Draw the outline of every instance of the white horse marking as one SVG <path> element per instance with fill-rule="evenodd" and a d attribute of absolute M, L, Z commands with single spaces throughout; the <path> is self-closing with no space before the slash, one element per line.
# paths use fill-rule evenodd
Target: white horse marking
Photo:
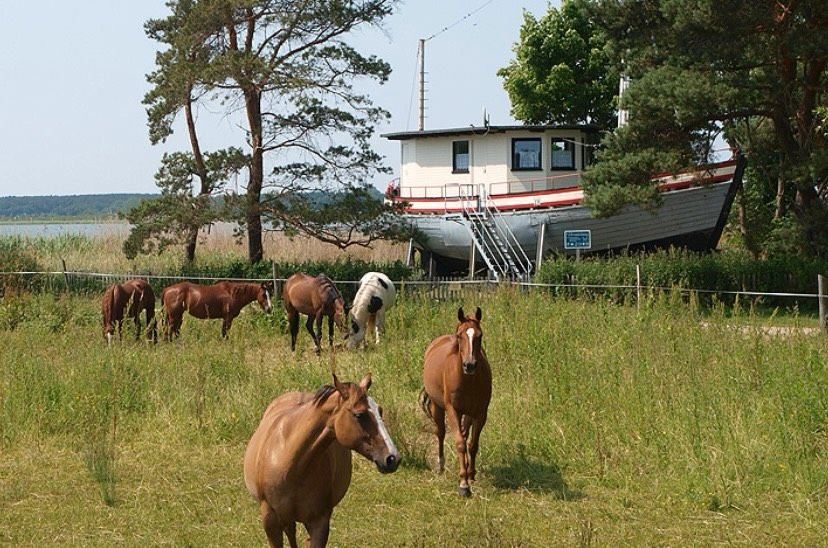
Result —
<path fill-rule="evenodd" d="M 377 403 L 369 396 L 367 398 L 369 405 L 370 412 L 374 415 L 381 435 L 386 444 L 386 446 L 389 452 L 394 455 L 398 455 L 397 449 L 387 430 L 385 425 L 380 415 Z"/>

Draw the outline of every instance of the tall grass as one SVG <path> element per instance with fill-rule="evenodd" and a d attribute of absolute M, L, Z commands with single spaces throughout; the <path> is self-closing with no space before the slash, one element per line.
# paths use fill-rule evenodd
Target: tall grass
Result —
<path fill-rule="evenodd" d="M 142 255 L 131 261 L 126 258 L 122 251 L 124 236 L 124 226 L 116 224 L 106 228 L 100 235 L 92 236 L 65 234 L 54 237 L 0 237 L 0 257 L 4 249 L 4 242 L 22 242 L 29 255 L 35 257 L 40 265 L 47 270 L 61 270 L 64 262 L 69 270 L 113 273 L 140 272 L 164 273 L 178 270 L 184 263 L 183 246 L 170 248 L 160 254 Z M 302 263 L 312 259 L 319 261 L 339 261 L 353 259 L 374 262 L 391 262 L 405 259 L 406 245 L 386 242 L 376 242 L 371 248 L 353 247 L 344 251 L 331 244 L 327 244 L 305 236 L 289 237 L 280 232 L 268 232 L 263 235 L 264 258 L 284 262 Z M 220 225 L 209 230 L 201 230 L 196 253 L 196 266 L 207 267 L 219 265 L 245 258 L 247 248 L 246 236 L 236 237 L 229 226 Z"/>
<path fill-rule="evenodd" d="M 828 514 L 823 501 L 828 485 L 828 374 L 825 337 L 795 334 L 782 338 L 732 329 L 749 311 L 709 314 L 702 329 L 698 308 L 666 295 L 655 295 L 639 309 L 603 299 L 573 300 L 506 288 L 456 302 L 437 302 L 406 291 L 388 317 L 388 331 L 379 347 L 335 356 L 339 376 L 354 381 L 370 370 L 374 378 L 373 395 L 384 408 L 389 428 L 404 456 L 401 470 L 384 477 L 357 455 L 351 491 L 333 514 L 332 546 L 509 546 L 721 543 L 810 544 L 822 542 Z M 133 341 L 127 328 L 123 341 L 107 349 L 100 332 L 96 298 L 79 296 L 31 295 L 11 299 L 26 313 L 0 335 L 0 490 L 0 541 L 15 543 L 264 544 L 257 508 L 245 491 L 240 470 L 244 447 L 270 399 L 287 390 L 312 390 L 329 381 L 330 352 L 317 359 L 308 333 L 300 333 L 297 352 L 291 354 L 283 322 L 264 320 L 256 307 L 246 309 L 222 342 L 219 323 L 186 319 L 179 341 L 154 345 Z M 434 436 L 417 403 L 423 350 L 433 337 L 453 330 L 458 305 L 483 307 L 484 344 L 494 372 L 494 395 L 481 441 L 478 484 L 470 501 L 456 496 L 457 472 L 450 441 L 446 475 L 434 476 Z"/>

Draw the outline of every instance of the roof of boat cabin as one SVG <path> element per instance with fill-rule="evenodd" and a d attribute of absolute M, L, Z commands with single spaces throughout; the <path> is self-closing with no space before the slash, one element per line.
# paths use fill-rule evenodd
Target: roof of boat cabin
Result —
<path fill-rule="evenodd" d="M 554 125 L 521 125 L 483 126 L 479 127 L 471 126 L 460 128 L 439 129 L 431 130 L 398 132 L 382 134 L 381 137 L 391 140 L 405 140 L 428 137 L 472 135 L 481 135 L 523 131 L 536 132 L 540 133 L 549 130 L 576 130 L 588 133 L 597 133 L 602 130 L 599 126 L 592 124 L 559 124 Z"/>

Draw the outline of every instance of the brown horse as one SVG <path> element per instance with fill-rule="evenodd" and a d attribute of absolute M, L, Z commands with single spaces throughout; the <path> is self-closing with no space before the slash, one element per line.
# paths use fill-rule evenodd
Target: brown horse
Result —
<path fill-rule="evenodd" d="M 424 386 L 420 402 L 424 410 L 435 423 L 438 446 L 438 472 L 442 472 L 445 464 L 443 444 L 446 431 L 445 421 L 446 415 L 454 435 L 460 473 L 459 493 L 464 496 L 471 496 L 470 483 L 476 479 L 476 457 L 479 445 L 479 437 L 487 419 L 487 413 L 492 391 L 492 380 L 491 369 L 482 346 L 481 309 L 477 308 L 474 317 L 466 317 L 461 307 L 458 311 L 458 325 L 453 335 L 443 335 L 433 340 L 426 349 L 423 373 Z"/>
<path fill-rule="evenodd" d="M 335 323 L 342 331 L 346 331 L 344 319 L 347 315 L 344 300 L 332 281 L 323 273 L 314 278 L 301 272 L 293 274 L 286 282 L 282 292 L 283 303 L 288 316 L 291 338 L 291 350 L 295 351 L 296 341 L 299 328 L 299 313 L 308 315 L 306 327 L 313 338 L 317 354 L 321 352 L 322 329 L 322 318 L 328 316 L 329 343 L 333 347 L 333 328 Z M 314 321 L 317 328 L 314 332 Z"/>
<path fill-rule="evenodd" d="M 287 393 L 277 398 L 268 406 L 260 423 L 247 446 L 244 461 L 244 477 L 247 488 L 259 505 L 264 528 L 271 546 L 282 547 L 285 532 L 291 547 L 296 547 L 296 522 L 303 523 L 310 537 L 308 544 L 312 547 L 326 546 L 333 509 L 345 495 L 351 480 L 351 449 L 374 462 L 381 473 L 390 473 L 396 470 L 401 458 L 382 420 L 382 413 L 376 402 L 366 393 L 371 384 L 371 374 L 366 375 L 358 385 L 347 382 L 341 384 L 334 373 L 332 385 L 324 385 L 315 394 L 295 392 Z"/>
<path fill-rule="evenodd" d="M 147 281 L 143 279 L 131 279 L 122 284 L 113 284 L 106 288 L 101 302 L 103 331 L 107 344 L 110 344 L 117 324 L 119 341 L 121 339 L 124 312 L 128 305 L 127 316 L 133 319 L 136 328 L 135 337 L 137 341 L 140 337 L 141 327 L 140 313 L 145 310 L 147 326 L 147 335 L 153 342 L 157 342 L 157 335 L 156 322 L 154 316 L 155 298 L 153 290 Z"/>
<path fill-rule="evenodd" d="M 221 336 L 225 339 L 233 321 L 237 317 L 244 306 L 256 300 L 265 312 L 269 313 L 272 309 L 271 298 L 272 283 L 252 283 L 223 281 L 212 285 L 203 285 L 186 282 L 177 283 L 164 289 L 161 297 L 168 325 L 165 334 L 165 339 L 170 341 L 173 335 L 179 335 L 185 309 L 191 316 L 201 319 L 212 319 L 223 318 Z"/>

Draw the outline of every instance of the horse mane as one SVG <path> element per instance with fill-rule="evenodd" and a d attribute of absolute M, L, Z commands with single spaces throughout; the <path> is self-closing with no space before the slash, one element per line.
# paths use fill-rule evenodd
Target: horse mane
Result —
<path fill-rule="evenodd" d="M 314 395 L 312 400 L 313 404 L 317 407 L 321 407 L 333 393 L 337 392 L 337 390 L 333 385 L 327 384 L 319 388 Z M 354 383 L 348 382 L 343 382 L 342 385 L 346 387 L 350 387 L 354 386 Z"/>
<path fill-rule="evenodd" d="M 321 274 L 316 277 L 320 287 L 320 293 L 325 294 L 325 303 L 329 304 L 336 301 L 338 299 L 343 299 L 339 291 L 333 283 L 331 279 L 324 274 Z"/>
<path fill-rule="evenodd" d="M 319 388 L 316 392 L 313 397 L 313 402 L 316 407 L 321 407 L 334 392 L 336 392 L 336 389 L 333 385 L 327 384 Z"/>

